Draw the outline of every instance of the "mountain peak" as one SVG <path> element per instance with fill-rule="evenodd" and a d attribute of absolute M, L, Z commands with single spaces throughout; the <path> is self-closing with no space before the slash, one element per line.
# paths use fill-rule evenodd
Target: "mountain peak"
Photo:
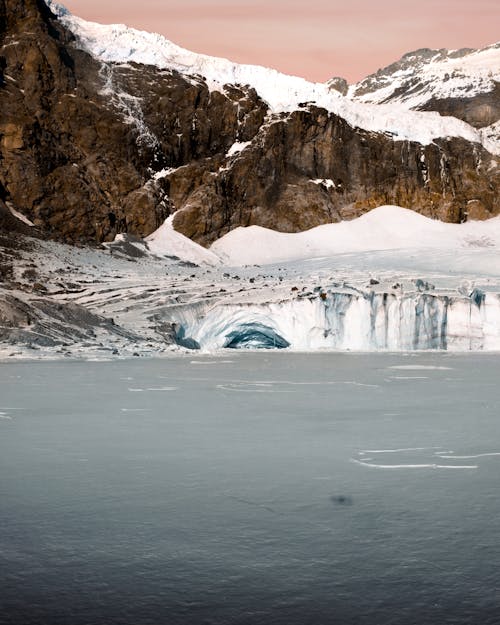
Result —
<path fill-rule="evenodd" d="M 408 109 L 419 110 L 436 110 L 444 114 L 457 116 L 478 128 L 488 126 L 497 121 L 500 115 L 500 94 L 498 87 L 500 80 L 500 43 L 496 43 L 481 49 L 463 48 L 456 50 L 422 48 L 405 54 L 397 61 L 381 69 L 349 88 L 349 97 L 354 100 L 366 103 L 398 103 Z M 468 101 L 457 108 L 458 100 Z"/>

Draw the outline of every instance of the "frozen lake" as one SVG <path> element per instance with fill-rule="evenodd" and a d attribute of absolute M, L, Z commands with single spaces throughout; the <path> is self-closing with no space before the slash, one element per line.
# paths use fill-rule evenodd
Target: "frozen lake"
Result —
<path fill-rule="evenodd" d="M 57 362 L 0 364 L 0 623 L 31 625 L 444 625 L 498 625 L 500 610 L 500 357 L 494 354 L 365 354 L 231 353 L 214 358 L 194 356 L 114 362 Z"/>

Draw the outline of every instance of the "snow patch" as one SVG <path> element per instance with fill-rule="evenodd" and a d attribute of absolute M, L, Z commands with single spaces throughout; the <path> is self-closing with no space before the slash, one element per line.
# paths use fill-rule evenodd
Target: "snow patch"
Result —
<path fill-rule="evenodd" d="M 355 220 L 323 225 L 301 233 L 281 233 L 258 226 L 238 227 L 211 245 L 210 250 L 230 265 L 239 266 L 255 264 L 266 264 L 320 257 L 352 252 L 405 249 L 458 249 L 471 246 L 471 241 L 488 241 L 488 247 L 500 250 L 500 216 L 484 221 L 472 221 L 461 224 L 449 224 L 428 218 L 408 209 L 394 206 L 383 206 L 370 211 Z"/>
<path fill-rule="evenodd" d="M 149 249 L 152 253 L 161 256 L 174 256 L 185 262 L 190 262 L 196 264 L 202 264 L 217 265 L 221 262 L 218 256 L 188 238 L 174 229 L 173 224 L 174 215 L 171 215 L 164 223 L 163 225 L 145 239 Z"/>
<path fill-rule="evenodd" d="M 247 142 L 235 142 L 228 151 L 226 155 L 228 157 L 230 157 L 239 153 L 242 151 L 251 144 L 251 140 Z"/>
<path fill-rule="evenodd" d="M 21 221 L 25 224 L 31 227 L 34 227 L 34 223 L 30 220 L 24 215 L 15 209 L 13 207 L 10 203 L 11 202 L 6 202 L 6 205 L 12 215 L 16 218 Z"/>
<path fill-rule="evenodd" d="M 311 179 L 310 181 L 315 184 L 318 185 L 325 187 L 327 189 L 335 188 L 336 186 L 333 180 L 329 179 Z"/>
<path fill-rule="evenodd" d="M 155 173 L 153 177 L 156 181 L 163 179 L 167 177 L 177 170 L 177 168 L 172 168 L 168 167 L 170 168 L 165 168 Z"/>

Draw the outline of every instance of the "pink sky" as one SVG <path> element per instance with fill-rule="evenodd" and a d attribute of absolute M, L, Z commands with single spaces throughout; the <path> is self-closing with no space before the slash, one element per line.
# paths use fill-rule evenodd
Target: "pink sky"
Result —
<path fill-rule="evenodd" d="M 481 47 L 498 41 L 500 17 L 500 2 L 495 0 L 381 0 L 370 2 L 366 0 L 272 0 L 219 0 L 212 2 L 204 0 L 61 0 L 73 13 L 86 19 L 103 23 L 124 23 L 137 28 L 160 33 L 176 43 L 193 51 L 229 58 L 237 62 L 263 65 L 313 80 L 324 81 L 333 76 L 342 76 L 353 82 L 396 60 L 404 53 L 422 47 L 442 48 Z"/>

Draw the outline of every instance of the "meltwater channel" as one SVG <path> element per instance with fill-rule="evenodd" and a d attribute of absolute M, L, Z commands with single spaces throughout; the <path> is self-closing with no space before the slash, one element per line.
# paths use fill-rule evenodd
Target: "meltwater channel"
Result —
<path fill-rule="evenodd" d="M 498 625 L 500 610 L 500 399 L 499 392 L 500 360 L 497 354 L 408 353 L 356 354 L 228 351 L 218 357 L 190 356 L 153 360 L 0 364 L 0 624 L 38 625 Z"/>

